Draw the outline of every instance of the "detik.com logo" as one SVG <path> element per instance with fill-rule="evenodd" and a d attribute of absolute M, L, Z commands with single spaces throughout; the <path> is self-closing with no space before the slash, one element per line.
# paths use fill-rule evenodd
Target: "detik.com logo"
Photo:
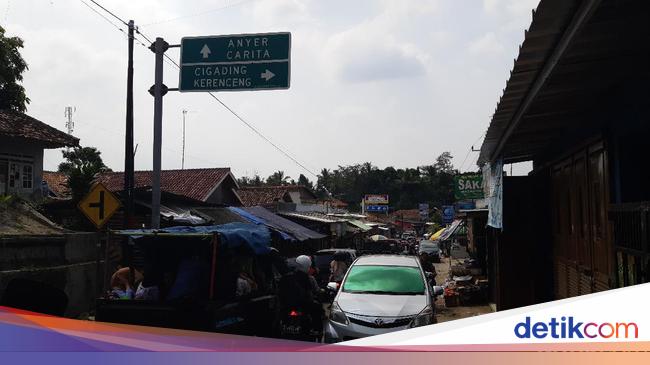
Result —
<path fill-rule="evenodd" d="M 597 337 L 606 339 L 613 338 L 638 338 L 638 327 L 636 323 L 632 322 L 627 323 L 623 322 L 610 323 L 606 322 L 602 323 L 576 321 L 573 316 L 562 316 L 558 321 L 554 316 L 547 322 L 536 322 L 532 323 L 530 317 L 526 317 L 524 321 L 515 325 L 514 330 L 515 335 L 519 338 L 526 339 L 532 338 L 541 339 L 549 337 L 557 339 L 576 338 L 576 339 L 587 338 L 592 339 Z"/>

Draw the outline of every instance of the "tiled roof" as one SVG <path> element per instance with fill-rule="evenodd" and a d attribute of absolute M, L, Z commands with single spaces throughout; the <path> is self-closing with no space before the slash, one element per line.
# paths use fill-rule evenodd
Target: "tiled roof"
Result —
<path fill-rule="evenodd" d="M 69 195 L 68 187 L 66 186 L 67 180 L 67 176 L 64 174 L 59 172 L 43 171 L 42 178 L 47 184 L 50 191 L 51 191 L 58 197 L 63 197 Z"/>
<path fill-rule="evenodd" d="M 199 201 L 205 201 L 214 190 L 230 173 L 230 168 L 207 168 L 203 169 L 165 170 L 161 171 L 161 191 L 186 197 Z M 106 188 L 114 192 L 121 191 L 124 189 L 124 176 L 123 172 L 111 172 L 102 174 L 98 180 L 104 184 Z M 152 171 L 135 171 L 134 175 L 135 179 L 134 188 L 140 188 L 152 187 Z"/>
<path fill-rule="evenodd" d="M 418 209 L 411 209 L 407 210 L 398 210 L 391 214 L 392 219 L 400 220 L 404 219 L 405 220 L 419 220 L 421 219 L 420 214 Z"/>
<path fill-rule="evenodd" d="M 0 135 L 11 137 L 22 138 L 40 142 L 48 148 L 57 148 L 69 146 L 72 147 L 78 145 L 79 139 L 65 133 L 42 122 L 25 114 L 9 110 L 0 110 Z"/>
<path fill-rule="evenodd" d="M 300 191 L 302 190 L 307 192 L 313 196 L 313 194 L 310 190 L 303 186 L 297 185 L 288 185 L 286 186 L 273 186 L 251 187 L 242 187 L 237 192 L 241 199 L 243 206 L 250 207 L 260 205 L 260 206 L 272 204 L 279 201 L 283 201 L 283 197 L 290 191 Z"/>

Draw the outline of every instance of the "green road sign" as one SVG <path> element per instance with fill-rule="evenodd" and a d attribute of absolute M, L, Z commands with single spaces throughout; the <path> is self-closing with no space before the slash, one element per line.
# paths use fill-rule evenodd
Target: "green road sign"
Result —
<path fill-rule="evenodd" d="M 484 196 L 482 183 L 483 177 L 481 174 L 467 174 L 465 175 L 458 175 L 454 176 L 454 195 L 457 200 L 478 199 L 482 199 Z"/>
<path fill-rule="evenodd" d="M 182 38 L 179 85 L 179 91 L 183 92 L 196 91 L 233 91 L 287 89 L 290 84 L 290 61 L 291 33 L 279 33 L 251 34 L 217 36 L 189 37 Z"/>

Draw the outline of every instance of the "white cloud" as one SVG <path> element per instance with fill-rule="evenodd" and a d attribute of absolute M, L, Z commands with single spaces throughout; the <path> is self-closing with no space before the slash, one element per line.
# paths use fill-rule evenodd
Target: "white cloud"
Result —
<path fill-rule="evenodd" d="M 473 55 L 488 55 L 499 54 L 504 51 L 504 47 L 498 38 L 492 31 L 481 36 L 473 41 L 469 44 L 468 49 L 469 53 Z"/>

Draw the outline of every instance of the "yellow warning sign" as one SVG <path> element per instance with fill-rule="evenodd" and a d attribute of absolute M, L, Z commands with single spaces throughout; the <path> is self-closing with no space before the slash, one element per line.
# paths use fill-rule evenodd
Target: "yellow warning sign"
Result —
<path fill-rule="evenodd" d="M 85 197 L 79 202 L 78 207 L 84 214 L 97 228 L 101 228 L 120 207 L 121 204 L 118 198 L 108 190 L 106 188 L 103 184 L 98 183 L 93 186 Z"/>

